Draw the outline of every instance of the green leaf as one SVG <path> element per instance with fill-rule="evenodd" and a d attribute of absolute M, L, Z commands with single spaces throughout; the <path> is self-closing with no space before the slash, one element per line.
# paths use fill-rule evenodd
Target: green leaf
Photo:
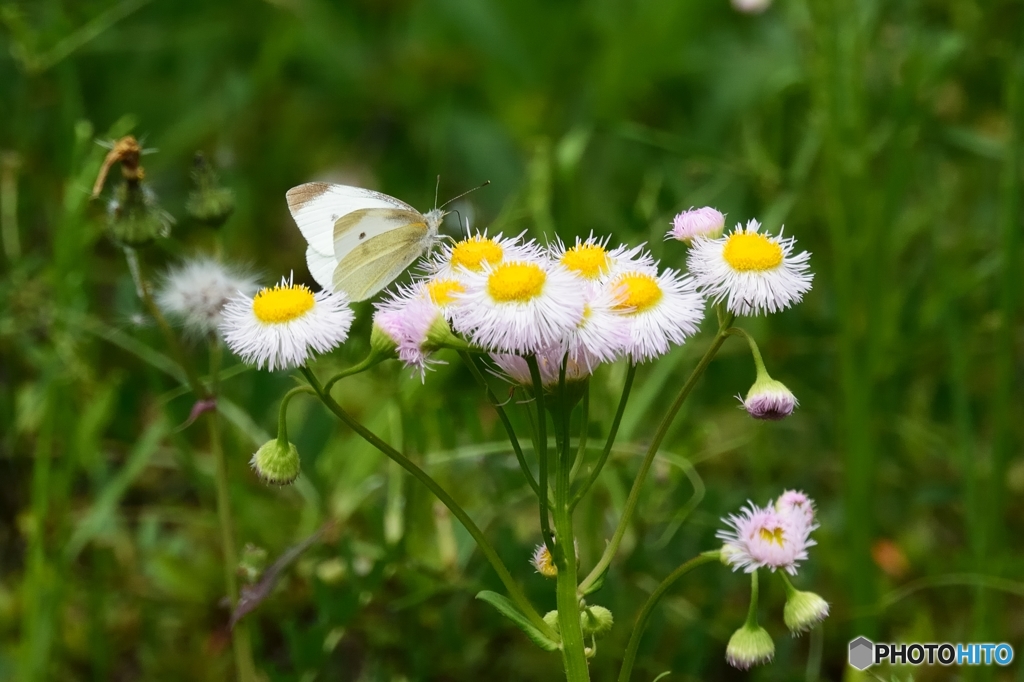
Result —
<path fill-rule="evenodd" d="M 665 671 L 657 676 L 652 682 L 658 682 L 671 674 L 671 671 Z"/>
<path fill-rule="evenodd" d="M 481 591 L 475 597 L 491 605 L 521 629 L 533 642 L 546 651 L 556 651 L 560 645 L 546 636 L 527 619 L 509 599 L 502 595 L 492 591 Z"/>

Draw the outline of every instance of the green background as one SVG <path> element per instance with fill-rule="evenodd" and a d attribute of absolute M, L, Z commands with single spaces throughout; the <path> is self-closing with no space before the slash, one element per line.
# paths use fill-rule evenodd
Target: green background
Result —
<path fill-rule="evenodd" d="M 0 3 L 0 273 L 0 678 L 16 680 L 223 680 L 230 672 L 212 473 L 203 428 L 176 430 L 191 408 L 166 369 L 160 336 L 142 312 L 121 253 L 103 235 L 103 202 L 88 199 L 106 140 L 131 132 L 158 152 L 143 157 L 148 183 L 177 222 L 171 236 L 143 254 L 152 274 L 190 254 L 213 251 L 259 272 L 267 283 L 291 271 L 305 282 L 304 242 L 287 214 L 284 191 L 312 178 L 376 187 L 424 209 L 431 207 L 438 173 L 442 200 L 491 179 L 459 207 L 478 226 L 545 239 L 594 233 L 649 246 L 666 266 L 682 267 L 686 248 L 661 239 L 675 211 L 712 204 L 734 223 L 756 217 L 813 253 L 814 290 L 792 311 L 743 323 L 759 340 L 771 373 L 798 394 L 801 408 L 784 423 L 755 424 L 736 404 L 754 377 L 749 354 L 738 340 L 727 344 L 672 428 L 620 557 L 595 601 L 612 609 L 618 622 L 591 664 L 594 680 L 613 680 L 635 611 L 660 579 L 693 553 L 713 548 L 720 516 L 795 486 L 817 499 L 822 528 L 796 583 L 828 598 L 834 611 L 819 633 L 792 640 L 781 623 L 782 589 L 773 578 L 762 600 L 762 621 L 777 640 L 776 662 L 745 675 L 724 665 L 724 645 L 746 612 L 746 580 L 719 568 L 702 568 L 669 593 L 644 640 L 633 679 L 646 681 L 671 668 L 674 680 L 837 680 L 849 677 L 845 644 L 859 633 L 883 641 L 1008 641 L 1024 656 L 1024 450 L 1021 201 L 1024 130 L 1024 4 L 1008 0 L 780 0 L 762 15 L 740 15 L 724 0 L 480 1 L 38 0 Z M 289 376 L 248 371 L 224 380 L 227 441 L 239 538 L 277 556 L 332 517 L 338 528 L 297 560 L 252 618 L 258 665 L 270 680 L 558 680 L 559 657 L 539 651 L 474 593 L 501 587 L 466 535 L 426 492 L 307 399 L 294 400 L 289 429 L 303 456 L 303 478 L 291 489 L 268 488 L 250 473 L 247 458 L 273 427 Z M 422 384 L 391 364 L 345 382 L 338 395 L 363 421 L 422 462 L 465 503 L 542 610 L 553 607 L 553 588 L 526 563 L 539 537 L 534 506 L 497 423 L 453 356 Z M 584 569 L 598 559 L 657 418 L 709 341 L 709 321 L 702 335 L 641 371 L 614 458 L 577 518 Z M 203 149 L 238 196 L 238 211 L 218 233 L 189 220 L 184 211 L 192 155 Z M 592 434 L 605 434 L 624 371 L 618 364 L 595 376 Z M 321 372 L 357 361 L 366 352 L 371 308 L 363 303 L 349 343 L 320 363 Z M 901 677 L 1024 680 L 1024 665 L 1003 670 L 897 670 Z M 187 345 L 205 364 L 203 345 Z"/>

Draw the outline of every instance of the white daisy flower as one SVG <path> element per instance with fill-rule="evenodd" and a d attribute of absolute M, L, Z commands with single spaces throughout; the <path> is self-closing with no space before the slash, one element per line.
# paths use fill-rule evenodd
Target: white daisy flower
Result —
<path fill-rule="evenodd" d="M 459 278 L 447 275 L 439 275 L 420 282 L 414 285 L 419 295 L 427 300 L 439 310 L 446 319 L 450 319 L 454 308 L 458 303 L 458 296 L 465 292 L 465 286 Z"/>
<path fill-rule="evenodd" d="M 660 275 L 646 269 L 625 271 L 610 281 L 609 285 L 618 297 L 617 310 L 629 323 L 629 338 L 623 351 L 636 362 L 644 362 L 667 353 L 672 344 L 680 344 L 689 336 L 696 332 L 704 313 L 704 301 L 696 291 L 690 278 L 680 276 L 676 270 L 666 269 Z"/>
<path fill-rule="evenodd" d="M 650 254 L 643 249 L 643 245 L 632 247 L 621 245 L 613 249 L 606 248 L 610 237 L 596 238 L 592 234 L 583 241 L 578 236 L 573 247 L 566 247 L 559 237 L 549 248 L 550 257 L 559 263 L 576 276 L 589 282 L 596 283 L 604 282 L 626 270 L 656 269 L 656 265 Z"/>
<path fill-rule="evenodd" d="M 353 314 L 344 295 L 325 291 L 314 293 L 304 285 L 295 285 L 289 277 L 273 288 L 263 288 L 252 298 L 242 295 L 231 299 L 223 310 L 223 319 L 220 329 L 226 343 L 246 363 L 262 369 L 265 364 L 270 371 L 302 366 L 316 353 L 328 352 L 346 340 L 353 318 Z"/>
<path fill-rule="evenodd" d="M 433 277 L 450 280 L 459 280 L 467 272 L 480 272 L 487 267 L 493 267 L 507 261 L 516 260 L 534 260 L 540 257 L 542 249 L 532 241 L 522 242 L 523 234 L 511 238 L 504 238 L 501 233 L 491 237 L 484 232 L 479 232 L 456 242 L 443 244 L 438 253 L 426 263 L 425 268 Z"/>
<path fill-rule="evenodd" d="M 760 508 L 749 502 L 747 507 L 738 514 L 722 519 L 724 523 L 730 526 L 730 530 L 721 530 L 715 535 L 725 543 L 722 551 L 723 559 L 736 570 L 743 568 L 748 574 L 764 566 L 774 571 L 779 568 L 795 576 L 800 561 L 807 559 L 807 549 L 817 543 L 808 536 L 817 526 L 812 523 L 808 524 L 800 514 L 780 513 L 773 508 Z"/>
<path fill-rule="evenodd" d="M 258 286 L 254 277 L 209 257 L 198 257 L 187 261 L 167 272 L 155 296 L 158 307 L 171 319 L 182 324 L 188 332 L 199 336 L 215 333 L 222 319 L 222 309 L 229 300 L 239 294 L 252 295 Z"/>
<path fill-rule="evenodd" d="M 496 265 L 486 264 L 480 271 L 465 271 L 462 281 L 466 291 L 457 295 L 458 305 L 453 311 L 452 328 L 465 334 L 474 345 L 494 352 L 524 354 L 535 353 L 553 347 L 565 348 L 569 335 L 583 319 L 586 299 L 583 287 L 564 267 L 545 258 L 503 261 Z"/>
<path fill-rule="evenodd" d="M 723 214 L 716 209 L 709 207 L 703 207 L 698 209 L 692 209 L 680 213 L 675 216 L 672 223 L 672 229 L 666 234 L 666 239 L 675 239 L 689 244 L 697 236 L 712 238 L 719 238 L 724 230 L 725 218 Z"/>
<path fill-rule="evenodd" d="M 583 366 L 590 374 L 602 363 L 614 361 L 628 345 L 631 337 L 630 331 L 634 321 L 630 315 L 624 314 L 621 307 L 623 295 L 618 286 L 609 283 L 602 285 L 592 285 L 585 288 L 586 300 L 583 317 L 574 330 L 569 333 L 567 348 L 571 362 Z"/>
<path fill-rule="evenodd" d="M 756 220 L 749 220 L 745 229 L 738 225 L 730 234 L 714 239 L 699 237 L 694 239 L 687 259 L 689 271 L 701 291 L 716 303 L 725 299 L 728 311 L 742 316 L 781 311 L 800 301 L 803 295 L 810 290 L 813 275 L 807 271 L 810 254 L 805 251 L 793 256 L 795 239 L 759 233 L 760 225 Z"/>

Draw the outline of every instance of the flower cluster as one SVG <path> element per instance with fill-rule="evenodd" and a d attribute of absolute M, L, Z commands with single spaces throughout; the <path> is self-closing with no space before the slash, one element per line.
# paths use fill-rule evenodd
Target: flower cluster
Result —
<path fill-rule="evenodd" d="M 723 559 L 736 570 L 743 568 L 748 574 L 760 568 L 767 568 L 773 571 L 780 569 L 792 575 L 796 574 L 800 562 L 807 559 L 807 549 L 817 543 L 809 535 L 816 527 L 813 501 L 800 491 L 786 491 L 773 503 L 761 508 L 751 502 L 737 514 L 731 515 L 722 520 L 730 529 L 720 531 L 715 535 L 724 542 Z"/>
<path fill-rule="evenodd" d="M 398 286 L 376 306 L 373 327 L 375 352 L 396 356 L 423 378 L 435 351 L 444 347 L 474 348 L 489 353 L 494 363 L 518 384 L 533 384 L 526 358 L 535 355 L 545 387 L 558 383 L 564 365 L 566 381 L 584 380 L 601 364 L 625 357 L 638 364 L 655 359 L 696 332 L 704 314 L 705 297 L 722 302 L 734 315 L 773 312 L 793 305 L 810 287 L 806 252 L 793 256 L 794 240 L 762 235 L 755 220 L 723 237 L 724 215 L 706 206 L 677 215 L 668 236 L 689 243 L 688 274 L 662 267 L 640 246 L 609 247 L 608 238 L 578 238 L 570 245 L 558 240 L 547 248 L 527 239 L 479 232 L 445 246 L 421 263 L 421 275 L 408 286 Z M 294 367 L 344 341 L 352 318 L 344 295 L 327 292 L 314 293 L 287 283 L 249 299 L 244 292 L 227 306 L 221 331 L 230 347 L 248 362 L 273 369 Z"/>

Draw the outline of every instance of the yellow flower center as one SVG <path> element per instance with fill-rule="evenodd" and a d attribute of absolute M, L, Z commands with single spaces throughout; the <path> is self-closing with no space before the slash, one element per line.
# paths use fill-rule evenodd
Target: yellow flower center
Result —
<path fill-rule="evenodd" d="M 464 288 L 462 284 L 456 280 L 450 279 L 436 279 L 427 283 L 426 288 L 428 295 L 433 303 L 440 306 L 449 305 L 455 302 L 455 295 L 464 292 Z"/>
<path fill-rule="evenodd" d="M 782 547 L 784 543 L 784 533 L 783 528 L 778 527 L 770 531 L 768 528 L 761 528 L 759 532 L 762 540 L 771 543 L 773 542 Z"/>
<path fill-rule="evenodd" d="M 568 249 L 561 258 L 561 263 L 568 269 L 588 279 L 595 279 L 607 273 L 610 265 L 607 253 L 601 245 L 592 243 L 583 243 Z"/>
<path fill-rule="evenodd" d="M 546 274 L 541 267 L 533 263 L 514 262 L 501 265 L 492 272 L 488 279 L 488 291 L 492 299 L 498 302 L 506 303 L 511 302 L 526 302 L 540 295 L 546 281 Z"/>
<path fill-rule="evenodd" d="M 621 292 L 622 298 L 615 308 L 636 313 L 642 312 L 656 305 L 662 298 L 663 292 L 657 281 L 653 276 L 643 273 L 630 273 L 620 277 L 617 281 L 617 288 Z"/>
<path fill-rule="evenodd" d="M 780 265 L 783 260 L 783 251 L 780 245 L 762 234 L 754 232 L 746 232 L 738 231 L 731 235 L 725 245 L 723 252 L 723 257 L 732 268 L 739 271 L 761 271 L 773 269 Z"/>
<path fill-rule="evenodd" d="M 451 261 L 452 266 L 460 266 L 473 271 L 479 271 L 485 263 L 493 265 L 499 263 L 503 257 L 503 249 L 495 240 L 477 235 L 457 243 L 452 250 Z"/>
<path fill-rule="evenodd" d="M 252 306 L 253 312 L 260 321 L 266 323 L 284 323 L 300 317 L 307 313 L 314 305 L 315 301 L 313 294 L 305 285 L 283 284 L 270 288 L 265 288 L 259 291 L 253 300 Z"/>

